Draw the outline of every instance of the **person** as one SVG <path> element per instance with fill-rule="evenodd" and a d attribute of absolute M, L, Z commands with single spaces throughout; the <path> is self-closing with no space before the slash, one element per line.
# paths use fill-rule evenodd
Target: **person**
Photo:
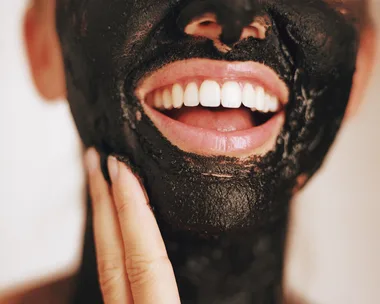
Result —
<path fill-rule="evenodd" d="M 82 140 L 89 151 L 86 157 L 93 208 L 93 220 L 99 278 L 104 303 L 278 303 L 282 299 L 281 283 L 288 208 L 292 197 L 319 169 L 336 135 L 345 113 L 350 114 L 359 103 L 370 73 L 373 35 L 364 2 L 327 0 L 245 1 L 139 1 L 99 0 L 95 2 L 64 0 L 34 2 L 26 17 L 25 34 L 34 82 L 41 94 L 48 99 L 67 97 Z M 101 301 L 92 282 L 98 277 L 91 275 L 82 280 L 78 302 L 88 301 L 94 303 Z M 84 263 L 91 258 L 85 252 Z"/>

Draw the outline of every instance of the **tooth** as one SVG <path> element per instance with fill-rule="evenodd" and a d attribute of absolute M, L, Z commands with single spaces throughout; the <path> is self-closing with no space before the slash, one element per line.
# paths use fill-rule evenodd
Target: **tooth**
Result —
<path fill-rule="evenodd" d="M 263 111 L 264 113 L 268 113 L 269 111 L 271 99 L 271 96 L 267 94 L 265 94 L 264 100 L 265 102 Z"/>
<path fill-rule="evenodd" d="M 269 111 L 273 112 L 277 112 L 279 109 L 279 101 L 277 97 L 273 96 L 271 96 L 269 104 Z"/>
<path fill-rule="evenodd" d="M 242 98 L 244 106 L 248 107 L 249 108 L 255 108 L 256 104 L 256 95 L 255 90 L 251 84 L 247 83 L 244 85 L 243 92 L 243 98 Z"/>
<path fill-rule="evenodd" d="M 184 102 L 184 92 L 182 86 L 179 84 L 175 84 L 172 89 L 172 94 L 173 104 L 174 108 L 178 109 L 182 107 Z"/>
<path fill-rule="evenodd" d="M 200 95 L 200 102 L 202 106 L 207 107 L 219 107 L 221 102 L 221 92 L 220 85 L 215 81 L 214 81 L 207 80 L 202 83 L 200 90 L 199 97 Z"/>
<path fill-rule="evenodd" d="M 163 92 L 162 99 L 163 97 L 163 104 L 165 109 L 169 110 L 173 108 L 173 102 L 171 93 L 169 89 L 165 89 Z"/>
<path fill-rule="evenodd" d="M 223 107 L 228 108 L 238 108 L 241 106 L 242 102 L 242 91 L 240 86 L 239 83 L 230 81 L 231 82 L 228 82 L 224 83 L 222 90 L 222 103 Z"/>
<path fill-rule="evenodd" d="M 154 94 L 154 107 L 158 109 L 161 109 L 163 106 L 162 92 L 159 90 L 157 90 Z"/>
<path fill-rule="evenodd" d="M 187 85 L 184 95 L 184 105 L 188 107 L 195 107 L 199 105 L 199 96 L 198 87 L 196 83 L 191 83 Z"/>
<path fill-rule="evenodd" d="M 261 87 L 256 87 L 256 107 L 258 111 L 264 111 L 265 107 L 265 92 L 263 88 Z"/>

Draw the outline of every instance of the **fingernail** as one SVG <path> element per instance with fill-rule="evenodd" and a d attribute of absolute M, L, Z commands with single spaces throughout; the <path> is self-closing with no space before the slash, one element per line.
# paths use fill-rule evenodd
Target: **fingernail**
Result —
<path fill-rule="evenodd" d="M 108 159 L 108 169 L 111 180 L 113 183 L 116 182 L 119 176 L 119 165 L 118 161 L 115 157 L 111 156 Z"/>
<path fill-rule="evenodd" d="M 99 161 L 99 156 L 97 152 L 94 148 L 90 148 L 86 153 L 85 158 L 85 163 L 88 173 L 91 174 L 95 172 L 99 167 L 100 165 Z"/>

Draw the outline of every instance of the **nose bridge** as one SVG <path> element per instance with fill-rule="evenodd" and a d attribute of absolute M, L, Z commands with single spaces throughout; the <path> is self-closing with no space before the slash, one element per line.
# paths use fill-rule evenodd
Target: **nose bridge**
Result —
<path fill-rule="evenodd" d="M 177 23 L 181 30 L 189 35 L 198 36 L 202 36 L 226 45 L 230 46 L 242 39 L 252 36 L 252 37 L 261 39 L 265 38 L 266 29 L 254 18 L 260 13 L 261 9 L 260 0 L 193 0 L 182 9 Z"/>

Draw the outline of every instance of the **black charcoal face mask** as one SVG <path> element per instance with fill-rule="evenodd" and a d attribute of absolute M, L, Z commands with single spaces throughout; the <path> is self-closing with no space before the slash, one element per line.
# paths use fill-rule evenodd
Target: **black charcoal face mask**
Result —
<path fill-rule="evenodd" d="M 69 102 L 84 145 L 96 147 L 104 159 L 111 154 L 128 164 L 141 177 L 164 236 L 177 277 L 183 303 L 274 303 L 281 276 L 283 246 L 289 202 L 295 190 L 302 186 L 320 167 L 340 127 L 350 95 L 356 63 L 359 36 L 353 21 L 322 0 L 245 0 L 193 0 L 57 0 L 57 25 L 64 57 Z M 286 84 L 290 93 L 285 112 L 286 120 L 273 150 L 264 155 L 242 159 L 219 156 L 203 156 L 184 152 L 169 142 L 147 116 L 135 91 L 141 79 L 174 61 L 198 58 L 235 62 L 252 61 L 262 63 L 274 70 Z M 221 52 L 209 39 L 197 39 L 184 33 L 183 29 L 188 21 L 205 12 L 214 13 L 223 29 L 220 40 L 231 47 L 228 52 Z M 265 39 L 249 38 L 239 41 L 242 29 L 250 23 L 255 16 L 265 17 L 269 26 Z"/>

